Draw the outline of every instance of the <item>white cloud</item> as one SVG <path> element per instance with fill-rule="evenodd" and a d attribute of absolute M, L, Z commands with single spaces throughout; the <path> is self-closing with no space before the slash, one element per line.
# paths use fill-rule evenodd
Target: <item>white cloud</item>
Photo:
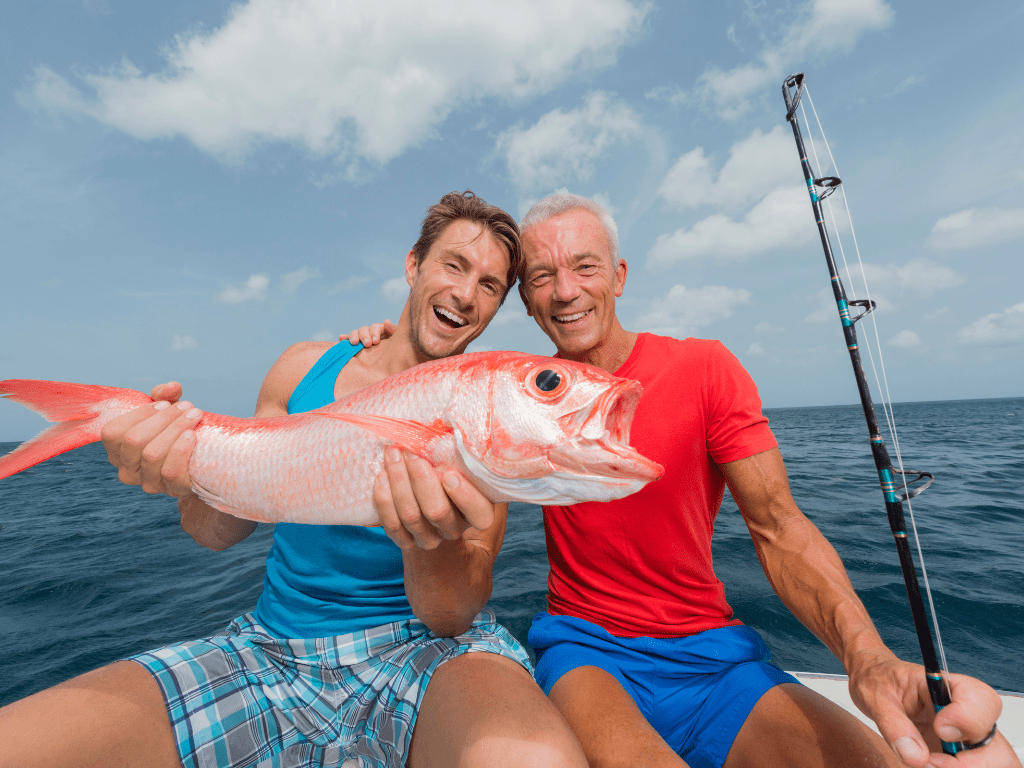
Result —
<path fill-rule="evenodd" d="M 404 302 L 408 296 L 410 288 L 404 276 L 390 279 L 384 282 L 381 287 L 381 292 L 384 297 L 393 302 Z"/>
<path fill-rule="evenodd" d="M 983 345 L 996 345 L 1013 344 L 1024 341 L 1024 302 L 1012 306 L 1002 312 L 989 314 L 983 317 L 958 331 L 957 338 L 962 344 Z"/>
<path fill-rule="evenodd" d="M 699 328 L 731 317 L 736 306 L 750 303 L 750 292 L 743 289 L 734 289 L 723 286 L 708 286 L 698 289 L 688 289 L 684 285 L 678 284 L 671 288 L 665 298 L 649 301 L 648 311 L 631 324 L 639 330 L 681 338 L 691 335 Z"/>
<path fill-rule="evenodd" d="M 666 264 L 707 255 L 722 261 L 739 261 L 758 253 L 786 246 L 795 246 L 811 240 L 815 233 L 810 212 L 806 189 L 799 187 L 788 187 L 771 192 L 747 213 L 743 220 L 735 221 L 724 214 L 715 214 L 698 222 L 690 229 L 682 228 L 670 235 L 660 235 L 648 254 L 649 264 Z"/>
<path fill-rule="evenodd" d="M 816 293 L 813 300 L 817 307 L 810 314 L 803 318 L 804 322 L 820 324 L 838 320 L 838 311 L 836 302 L 833 292 L 830 288 L 821 288 Z"/>
<path fill-rule="evenodd" d="M 368 275 L 354 275 L 336 283 L 329 289 L 328 293 L 332 295 L 341 292 L 351 291 L 360 287 L 370 282 L 373 278 Z"/>
<path fill-rule="evenodd" d="M 319 270 L 315 268 L 311 268 L 304 266 L 298 270 L 286 274 L 282 276 L 282 286 L 285 292 L 289 294 L 293 294 L 303 282 L 319 276 Z"/>
<path fill-rule="evenodd" d="M 198 345 L 197 341 L 190 335 L 183 335 L 173 334 L 172 341 L 170 347 L 170 351 L 181 351 L 195 349 Z"/>
<path fill-rule="evenodd" d="M 710 205 L 725 207 L 738 207 L 763 197 L 768 192 L 801 180 L 796 149 L 791 133 L 782 126 L 777 126 L 766 135 L 757 127 L 749 137 L 731 146 L 730 155 L 715 178 L 711 164 L 702 147 L 698 147 L 682 156 L 669 171 L 659 190 L 659 194 L 668 202 L 681 209 Z"/>
<path fill-rule="evenodd" d="M 715 68 L 705 71 L 699 78 L 694 96 L 726 119 L 736 118 L 749 109 L 751 98 L 757 93 L 778 92 L 784 78 L 795 70 L 801 62 L 812 55 L 816 61 L 833 53 L 848 53 L 864 33 L 887 27 L 893 16 L 892 8 L 883 0 L 811 0 L 778 38 L 779 42 L 763 48 L 756 60 L 727 71 Z"/>
<path fill-rule="evenodd" d="M 523 304 L 516 295 L 517 291 L 513 289 L 505 303 L 499 310 L 491 321 L 490 326 L 497 327 L 520 324 L 529 321 L 529 317 Z"/>
<path fill-rule="evenodd" d="M 921 347 L 922 343 L 921 339 L 914 331 L 908 330 L 903 330 L 898 333 L 889 340 L 889 345 L 904 349 L 912 349 Z"/>
<path fill-rule="evenodd" d="M 141 140 L 183 135 L 203 150 L 226 160 L 238 160 L 259 142 L 290 141 L 317 153 L 362 158 L 382 163 L 432 136 L 454 108 L 487 97 L 525 97 L 548 90 L 576 70 L 613 63 L 618 48 L 636 37 L 651 6 L 622 0 L 509 0 L 469 3 L 423 3 L 418 0 L 393 0 L 381 3 L 324 2 L 320 0 L 252 0 L 232 7 L 224 24 L 212 32 L 201 30 L 180 34 L 166 50 L 164 70 L 147 75 L 127 61 L 115 71 L 82 76 L 96 96 L 86 100 L 50 69 L 37 69 L 33 95 L 42 104 L 84 112 Z"/>
<path fill-rule="evenodd" d="M 759 356 L 764 356 L 766 353 L 763 346 L 760 342 L 753 342 L 748 348 L 746 352 L 749 355 Z"/>
<path fill-rule="evenodd" d="M 872 298 L 879 299 L 874 293 L 883 293 L 892 288 L 915 292 L 925 295 L 931 295 L 939 291 L 957 287 L 965 282 L 967 276 L 950 268 L 919 256 L 903 265 L 894 264 L 880 265 L 865 263 L 863 273 L 872 292 Z M 856 287 L 859 292 L 863 284 L 860 280 L 858 265 L 851 265 L 851 271 L 857 283 Z"/>
<path fill-rule="evenodd" d="M 1024 238 L 1024 208 L 1009 209 L 995 208 L 970 208 L 939 219 L 932 229 L 928 241 L 929 246 L 939 249 L 964 249 L 984 247 L 1008 241 Z"/>
<path fill-rule="evenodd" d="M 770 337 L 782 335 L 786 333 L 785 327 L 765 322 L 761 322 L 756 325 L 753 330 L 755 334 L 760 337 Z"/>
<path fill-rule="evenodd" d="M 218 298 L 219 302 L 230 304 L 234 304 L 252 300 L 265 300 L 266 292 L 270 281 L 268 276 L 264 274 L 254 274 L 249 277 L 243 287 L 230 286 L 223 291 Z"/>
<path fill-rule="evenodd" d="M 333 342 L 338 340 L 338 334 L 333 333 L 330 329 L 324 328 L 310 335 L 310 341 L 331 341 Z"/>
<path fill-rule="evenodd" d="M 530 128 L 514 127 L 499 135 L 495 151 L 504 154 L 511 179 L 521 189 L 555 186 L 569 179 L 586 180 L 592 175 L 595 163 L 616 143 L 630 140 L 642 132 L 641 118 L 626 104 L 603 92 L 594 92 L 587 96 L 582 107 L 568 111 L 556 109 L 544 115 Z"/>

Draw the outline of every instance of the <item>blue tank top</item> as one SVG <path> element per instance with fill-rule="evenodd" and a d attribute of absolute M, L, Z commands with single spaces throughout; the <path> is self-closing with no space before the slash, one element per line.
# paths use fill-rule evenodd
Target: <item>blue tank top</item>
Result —
<path fill-rule="evenodd" d="M 379 527 L 304 525 L 279 522 L 275 528 L 272 547 L 267 558 L 264 588 L 255 611 L 255 619 L 274 637 L 291 639 L 334 636 L 414 617 L 405 593 L 403 562 L 400 550 Z M 333 402 L 335 381 L 340 370 L 362 348 L 345 340 L 328 350 L 302 380 L 289 399 L 288 413 L 306 412 Z"/>

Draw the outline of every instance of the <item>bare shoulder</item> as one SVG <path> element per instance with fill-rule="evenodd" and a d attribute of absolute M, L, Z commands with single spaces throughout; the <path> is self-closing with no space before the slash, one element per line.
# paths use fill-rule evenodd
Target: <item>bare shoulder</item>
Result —
<path fill-rule="evenodd" d="M 286 349 L 269 370 L 262 384 L 257 401 L 256 415 L 265 417 L 287 415 L 287 405 L 290 397 L 303 378 L 327 350 L 334 346 L 335 342 L 300 342 L 292 345 Z"/>

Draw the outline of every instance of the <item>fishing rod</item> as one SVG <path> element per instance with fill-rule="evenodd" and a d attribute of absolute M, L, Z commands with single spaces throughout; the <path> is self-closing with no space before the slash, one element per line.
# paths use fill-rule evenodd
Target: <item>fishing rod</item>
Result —
<path fill-rule="evenodd" d="M 785 80 L 782 87 L 787 113 L 786 118 L 792 127 L 831 279 L 831 283 L 852 365 L 869 434 L 873 458 L 879 476 L 889 523 L 895 542 L 925 669 L 929 693 L 936 712 L 950 703 L 949 689 L 940 667 L 927 618 L 908 541 L 902 503 L 920 494 L 933 482 L 933 476 L 927 472 L 894 468 L 879 430 L 871 395 L 862 364 L 855 327 L 856 323 L 875 309 L 876 303 L 869 299 L 849 301 L 837 269 L 824 219 L 821 202 L 836 190 L 842 182 L 837 176 L 815 178 L 804 144 L 796 112 L 804 89 L 804 73 L 796 73 Z M 942 742 L 944 753 L 954 755 L 966 748 L 962 742 Z M 859 314 L 851 315 L 850 306 L 861 308 Z M 894 475 L 900 475 L 899 485 Z"/>

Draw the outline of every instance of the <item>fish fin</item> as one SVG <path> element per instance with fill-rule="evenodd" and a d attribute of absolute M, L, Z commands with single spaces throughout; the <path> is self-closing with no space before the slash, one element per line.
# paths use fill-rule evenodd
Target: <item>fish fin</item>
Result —
<path fill-rule="evenodd" d="M 435 440 L 453 434 L 453 428 L 439 419 L 428 425 L 417 421 L 366 414 L 354 414 L 319 412 L 311 412 L 317 415 L 339 420 L 362 428 L 390 441 L 400 447 L 426 458 L 431 452 L 431 445 Z"/>
<path fill-rule="evenodd" d="M 102 386 L 48 381 L 11 379 L 0 381 L 0 395 L 29 408 L 50 421 L 58 422 L 0 459 L 0 480 L 57 455 L 99 440 L 101 427 L 108 421 L 152 400 L 144 394 L 131 390 Z"/>

